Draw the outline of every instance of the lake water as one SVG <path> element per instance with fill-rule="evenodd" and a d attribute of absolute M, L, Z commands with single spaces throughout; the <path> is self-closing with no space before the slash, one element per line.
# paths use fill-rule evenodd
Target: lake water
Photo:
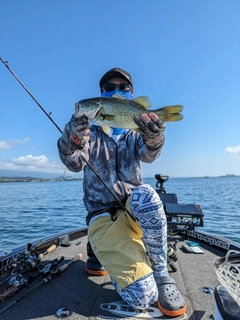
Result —
<path fill-rule="evenodd" d="M 39 238 L 69 229 L 74 229 L 86 226 L 85 221 L 86 212 L 82 200 L 83 194 L 82 185 L 82 181 L 63 181 L 59 182 L 27 182 L 5 183 L 0 183 L 0 233 L 1 237 L 0 246 L 0 253 L 20 245 L 25 244 Z M 204 226 L 201 230 L 218 234 L 218 235 L 240 243 L 240 177 L 219 177 L 217 178 L 170 178 L 165 185 L 167 192 L 177 194 L 179 203 L 192 204 L 199 204 L 204 212 Z M 155 178 L 147 179 L 145 177 L 144 182 L 150 184 L 155 188 L 156 182 Z"/>

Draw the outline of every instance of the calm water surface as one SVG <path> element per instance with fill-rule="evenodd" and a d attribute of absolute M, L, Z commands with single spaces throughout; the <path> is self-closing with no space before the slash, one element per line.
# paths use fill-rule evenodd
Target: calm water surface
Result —
<path fill-rule="evenodd" d="M 82 181 L 63 181 L 61 182 L 44 182 L 4 183 L 0 184 L 0 216 L 1 220 L 0 227 L 1 240 L 0 245 L 0 253 L 39 238 L 69 229 L 75 229 L 81 227 L 85 227 L 85 220 L 86 212 L 82 200 L 83 195 L 82 186 Z M 236 241 L 240 244 L 240 177 L 222 177 L 220 178 L 172 178 L 164 185 L 168 193 L 177 193 L 178 203 L 199 204 L 205 214 L 203 231 L 212 232 L 229 239 Z M 155 188 L 156 180 L 154 179 L 144 179 L 144 182 L 150 184 Z"/>

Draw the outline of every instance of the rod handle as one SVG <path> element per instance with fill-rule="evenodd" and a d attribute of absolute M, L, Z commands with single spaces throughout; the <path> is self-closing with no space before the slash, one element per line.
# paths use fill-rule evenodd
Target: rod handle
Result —
<path fill-rule="evenodd" d="M 56 244 L 55 246 L 54 244 L 50 246 L 44 253 L 40 254 L 39 254 L 38 258 L 39 256 L 39 259 L 42 259 L 44 255 L 45 255 L 51 252 L 56 249 Z"/>
<path fill-rule="evenodd" d="M 68 262 L 58 268 L 59 273 L 61 273 L 68 268 L 69 265 L 81 259 L 83 255 L 80 253 L 78 254 L 72 259 Z"/>

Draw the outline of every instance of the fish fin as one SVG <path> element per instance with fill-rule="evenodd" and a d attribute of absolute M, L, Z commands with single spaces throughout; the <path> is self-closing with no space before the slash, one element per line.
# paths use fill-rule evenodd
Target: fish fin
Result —
<path fill-rule="evenodd" d="M 111 130 L 110 131 L 110 127 L 108 126 L 103 125 L 102 128 L 105 133 L 109 135 Z"/>
<path fill-rule="evenodd" d="M 115 94 L 111 97 L 114 98 L 118 98 L 119 99 L 128 100 L 125 96 L 118 93 Z"/>
<path fill-rule="evenodd" d="M 166 106 L 155 111 L 152 112 L 155 112 L 158 116 L 158 112 L 156 111 L 159 111 L 164 114 L 162 115 L 159 116 L 163 121 L 168 122 L 175 122 L 179 121 L 183 119 L 183 115 L 180 113 L 183 109 L 183 106 L 181 105 L 173 105 L 171 106 Z"/>
<path fill-rule="evenodd" d="M 150 99 L 146 96 L 140 96 L 132 100 L 134 101 L 134 102 L 143 107 L 146 109 L 151 108 L 152 106 Z"/>

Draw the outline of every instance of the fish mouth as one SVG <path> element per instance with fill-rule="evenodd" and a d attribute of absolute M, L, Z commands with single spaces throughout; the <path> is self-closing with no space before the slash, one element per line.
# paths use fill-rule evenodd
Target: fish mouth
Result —
<path fill-rule="evenodd" d="M 75 104 L 75 113 L 77 116 L 78 117 L 83 116 L 87 117 L 90 120 L 92 120 L 99 116 L 101 113 L 102 107 L 96 108 L 92 107 L 86 108 L 82 105 L 80 104 L 82 103 L 79 103 Z"/>
<path fill-rule="evenodd" d="M 102 108 L 99 108 L 95 110 L 89 110 L 89 111 L 85 113 L 83 111 L 83 115 L 87 117 L 89 120 L 93 120 L 98 117 L 101 113 Z"/>
<path fill-rule="evenodd" d="M 95 117 L 93 118 L 97 118 L 101 113 L 102 108 L 99 108 L 95 114 Z"/>

